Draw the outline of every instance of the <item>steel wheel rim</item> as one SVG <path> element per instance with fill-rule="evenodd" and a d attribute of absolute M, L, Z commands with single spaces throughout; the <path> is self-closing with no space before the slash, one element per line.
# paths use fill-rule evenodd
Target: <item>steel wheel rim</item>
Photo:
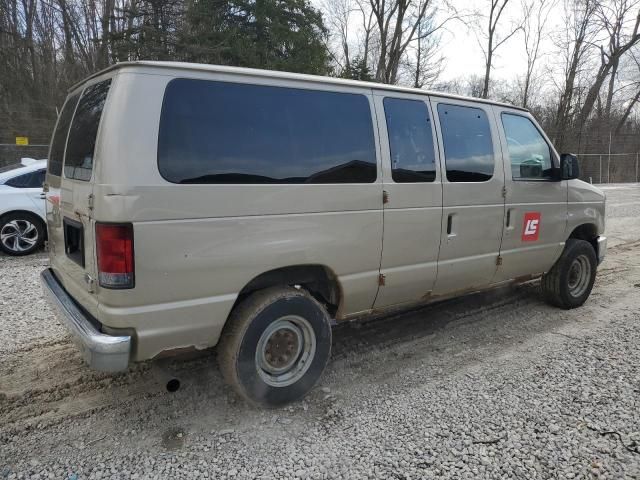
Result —
<path fill-rule="evenodd" d="M 275 387 L 286 387 L 298 381 L 308 370 L 314 357 L 316 348 L 316 335 L 311 325 L 305 318 L 295 315 L 289 315 L 280 318 L 270 324 L 260 337 L 256 350 L 255 361 L 256 370 L 262 379 L 268 384 Z"/>
<path fill-rule="evenodd" d="M 579 297 L 585 292 L 589 284 L 591 273 L 591 265 L 588 259 L 585 255 L 581 255 L 573 260 L 569 269 L 568 284 L 569 293 L 574 297 Z"/>
<path fill-rule="evenodd" d="M 38 232 L 36 226 L 28 220 L 20 219 L 12 220 L 3 225 L 0 231 L 0 240 L 7 249 L 14 252 L 24 252 L 34 247 L 38 240 Z"/>

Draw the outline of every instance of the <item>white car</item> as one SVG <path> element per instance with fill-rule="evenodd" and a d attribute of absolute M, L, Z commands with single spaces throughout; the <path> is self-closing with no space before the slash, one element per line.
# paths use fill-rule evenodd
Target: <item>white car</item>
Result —
<path fill-rule="evenodd" d="M 19 164 L 14 164 L 0 168 L 0 249 L 7 254 L 16 256 L 30 254 L 42 246 L 46 238 L 45 196 L 42 189 L 46 172 L 46 160 L 25 159 Z"/>

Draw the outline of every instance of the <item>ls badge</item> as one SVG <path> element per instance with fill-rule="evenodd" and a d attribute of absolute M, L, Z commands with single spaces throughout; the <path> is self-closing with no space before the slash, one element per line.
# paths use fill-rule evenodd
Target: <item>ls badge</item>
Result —
<path fill-rule="evenodd" d="M 537 241 L 539 237 L 540 226 L 541 222 L 541 212 L 526 212 L 524 216 L 524 221 L 523 225 L 522 238 L 521 236 L 522 241 Z"/>

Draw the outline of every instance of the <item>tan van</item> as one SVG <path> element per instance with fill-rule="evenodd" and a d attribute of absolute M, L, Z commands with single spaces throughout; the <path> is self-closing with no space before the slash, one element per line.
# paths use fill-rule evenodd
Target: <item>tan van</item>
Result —
<path fill-rule="evenodd" d="M 543 297 L 562 309 L 582 305 L 592 291 L 597 265 L 605 255 L 604 219 L 605 197 L 597 188 L 578 180 L 577 159 L 571 155 L 559 155 L 527 110 L 494 102 L 385 85 L 285 73 L 182 63 L 139 62 L 114 65 L 72 88 L 53 133 L 46 180 L 50 265 L 42 274 L 43 286 L 91 367 L 105 371 L 126 370 L 129 363 L 153 358 L 164 352 L 187 347 L 203 349 L 217 345 L 223 375 L 246 400 L 271 407 L 303 396 L 318 381 L 331 354 L 331 323 L 395 305 L 441 298 L 541 276 Z"/>

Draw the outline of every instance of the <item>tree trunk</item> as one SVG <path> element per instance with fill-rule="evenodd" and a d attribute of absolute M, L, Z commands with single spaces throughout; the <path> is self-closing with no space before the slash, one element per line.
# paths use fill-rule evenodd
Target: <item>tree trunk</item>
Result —
<path fill-rule="evenodd" d="M 613 98 L 616 77 L 619 64 L 619 60 L 616 58 L 613 63 L 611 70 L 608 88 L 605 106 L 604 112 L 604 116 L 608 119 L 610 119 L 611 115 L 612 102 Z"/>

